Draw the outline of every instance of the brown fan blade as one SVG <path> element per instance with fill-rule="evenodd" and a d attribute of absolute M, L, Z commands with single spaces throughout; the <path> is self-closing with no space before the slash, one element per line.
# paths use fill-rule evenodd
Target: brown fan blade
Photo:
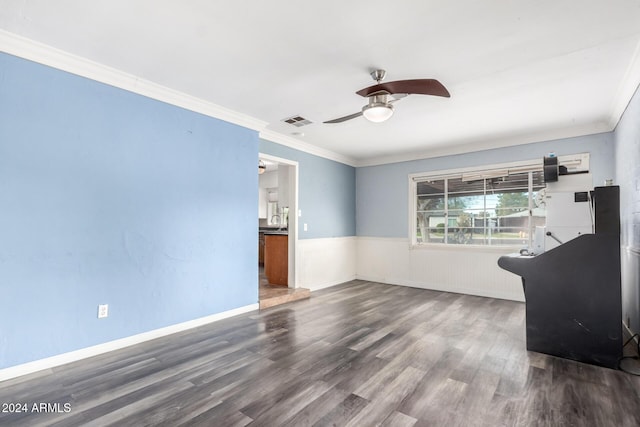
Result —
<path fill-rule="evenodd" d="M 346 116 L 331 120 L 323 122 L 323 123 L 327 124 L 340 123 L 359 117 L 363 115 L 362 111 Z"/>
<path fill-rule="evenodd" d="M 446 97 L 450 97 L 450 95 L 446 88 L 437 80 L 433 79 L 415 79 L 413 80 L 404 80 L 382 83 L 368 87 L 356 92 L 360 96 L 367 97 L 380 92 L 385 92 L 391 94 L 401 93 L 414 94 L 419 94 Z"/>

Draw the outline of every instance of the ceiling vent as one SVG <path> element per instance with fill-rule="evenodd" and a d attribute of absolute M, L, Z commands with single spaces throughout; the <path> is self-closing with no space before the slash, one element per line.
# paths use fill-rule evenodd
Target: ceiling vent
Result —
<path fill-rule="evenodd" d="M 300 127 L 311 124 L 313 123 L 309 120 L 298 115 L 283 119 L 282 121 L 296 127 Z"/>

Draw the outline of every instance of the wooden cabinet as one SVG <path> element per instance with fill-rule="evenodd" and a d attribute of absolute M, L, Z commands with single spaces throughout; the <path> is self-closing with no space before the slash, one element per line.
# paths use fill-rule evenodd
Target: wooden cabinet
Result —
<path fill-rule="evenodd" d="M 288 286 L 288 235 L 266 234 L 264 236 L 265 243 L 264 248 L 264 260 L 265 274 L 270 284 Z"/>

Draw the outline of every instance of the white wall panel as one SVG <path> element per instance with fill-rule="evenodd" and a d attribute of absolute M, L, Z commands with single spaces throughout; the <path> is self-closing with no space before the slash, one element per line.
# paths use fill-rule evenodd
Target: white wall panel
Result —
<path fill-rule="evenodd" d="M 339 237 L 337 238 L 302 239 L 297 241 L 298 261 L 298 287 L 307 288 L 312 290 L 317 290 L 352 280 L 356 277 L 355 267 L 356 263 L 356 237 Z"/>
<path fill-rule="evenodd" d="M 358 237 L 357 242 L 356 270 L 358 279 L 437 290 L 520 301 L 525 301 L 520 277 L 498 268 L 497 261 L 500 256 L 515 251 L 510 249 L 455 247 L 435 247 L 410 249 L 409 239 L 397 238 Z"/>
<path fill-rule="evenodd" d="M 621 270 L 623 283 L 622 290 L 622 297 L 623 323 L 626 325 L 635 333 L 640 330 L 640 324 L 637 313 L 640 308 L 640 289 L 638 285 L 640 284 L 640 249 L 623 246 L 621 250 Z"/>

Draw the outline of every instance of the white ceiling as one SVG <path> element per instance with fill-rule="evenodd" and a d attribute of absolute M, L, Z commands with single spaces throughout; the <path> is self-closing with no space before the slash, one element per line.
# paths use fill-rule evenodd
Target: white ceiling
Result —
<path fill-rule="evenodd" d="M 175 0 L 0 0 L 0 30 L 32 40 L 266 122 L 265 135 L 283 135 L 338 154 L 353 164 L 360 165 L 481 149 L 612 130 L 640 80 L 640 0 L 464 0 L 452 1 L 416 0 L 392 1 L 328 0 L 313 2 L 286 0 L 255 1 Z M 435 77 L 450 90 L 451 99 L 414 95 L 397 102 L 394 117 L 380 125 L 360 118 L 340 124 L 321 124 L 325 121 L 359 111 L 367 101 L 354 92 L 373 83 L 368 71 L 377 67 L 387 69 L 387 81 Z M 280 120 L 298 114 L 315 123 L 298 129 Z"/>

